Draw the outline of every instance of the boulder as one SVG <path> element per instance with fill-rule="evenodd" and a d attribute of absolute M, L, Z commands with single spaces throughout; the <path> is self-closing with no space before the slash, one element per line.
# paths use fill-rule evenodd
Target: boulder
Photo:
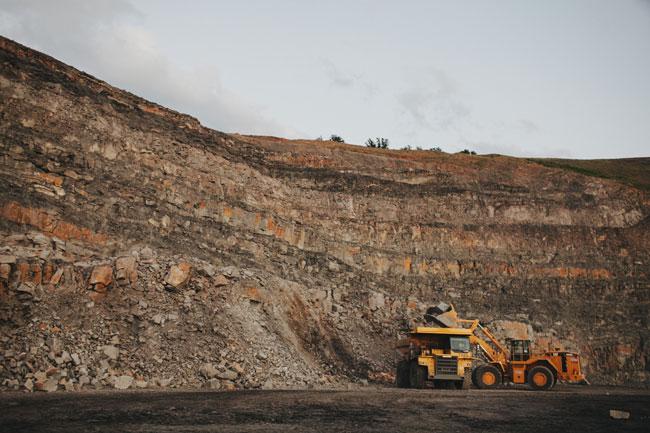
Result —
<path fill-rule="evenodd" d="M 201 268 L 201 273 L 209 277 L 213 277 L 216 274 L 217 270 L 215 266 L 211 264 L 204 264 Z"/>
<path fill-rule="evenodd" d="M 154 381 L 155 384 L 160 387 L 167 387 L 171 385 L 172 381 L 172 379 L 170 378 L 155 378 Z"/>
<path fill-rule="evenodd" d="M 102 351 L 109 359 L 113 360 L 117 360 L 119 356 L 120 350 L 115 346 L 111 345 L 107 345 L 102 347 Z"/>
<path fill-rule="evenodd" d="M 113 278 L 113 274 L 111 265 L 100 265 L 94 267 L 91 274 L 89 282 L 91 288 L 100 293 L 104 293 L 108 287 L 112 284 Z"/>
<path fill-rule="evenodd" d="M 137 263 L 135 257 L 131 256 L 124 256 L 116 259 L 115 264 L 115 275 L 116 283 L 121 287 L 134 286 L 137 280 Z"/>
<path fill-rule="evenodd" d="M 368 303 L 371 310 L 373 311 L 384 308 L 385 304 L 385 297 L 383 293 L 377 292 L 371 292 L 370 297 L 369 295 Z"/>
<path fill-rule="evenodd" d="M 219 373 L 218 369 L 211 363 L 204 363 L 199 369 L 199 373 L 204 377 L 207 379 L 211 379 L 217 376 Z"/>
<path fill-rule="evenodd" d="M 34 297 L 35 295 L 35 288 L 33 284 L 29 282 L 24 282 L 26 283 L 22 283 L 15 289 L 18 293 L 18 297 L 21 299 L 30 299 Z"/>
<path fill-rule="evenodd" d="M 78 379 L 79 387 L 81 388 L 86 385 L 90 384 L 91 380 L 91 378 L 87 375 L 83 375 Z"/>
<path fill-rule="evenodd" d="M 226 371 L 218 372 L 216 376 L 220 379 L 228 380 L 233 381 L 238 377 L 238 373 L 236 371 L 230 370 L 224 370 Z"/>
<path fill-rule="evenodd" d="M 534 336 L 532 331 L 532 327 L 526 323 L 522 322 L 507 320 L 495 320 L 491 325 L 491 327 L 494 331 L 495 334 L 504 340 L 509 339 L 533 339 Z"/>
<path fill-rule="evenodd" d="M 214 379 L 209 379 L 206 383 L 206 387 L 213 390 L 217 390 L 221 388 L 221 382 L 219 379 L 213 378 Z"/>
<path fill-rule="evenodd" d="M 36 389 L 41 391 L 48 392 L 54 392 L 58 390 L 58 379 L 52 378 L 51 378 L 41 382 L 37 382 L 36 385 Z"/>
<path fill-rule="evenodd" d="M 133 383 L 134 380 L 132 376 L 124 375 L 113 378 L 115 379 L 114 380 L 113 385 L 116 389 L 124 390 L 130 388 Z"/>
<path fill-rule="evenodd" d="M 228 285 L 230 283 L 229 279 L 222 274 L 221 274 L 214 278 L 214 286 L 216 287 L 220 287 Z"/>
<path fill-rule="evenodd" d="M 169 271 L 165 279 L 165 283 L 170 286 L 176 289 L 179 289 L 183 287 L 189 282 L 191 271 L 191 265 L 185 261 L 180 263 L 172 266 Z"/>

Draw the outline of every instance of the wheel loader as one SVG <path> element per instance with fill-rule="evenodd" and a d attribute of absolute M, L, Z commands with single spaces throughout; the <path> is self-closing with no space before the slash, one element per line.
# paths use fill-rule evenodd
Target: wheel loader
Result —
<path fill-rule="evenodd" d="M 505 383 L 526 384 L 534 390 L 549 390 L 559 381 L 572 383 L 587 382 L 582 372 L 579 355 L 573 352 L 560 350 L 532 353 L 530 340 L 516 339 L 509 339 L 509 350 L 497 340 L 489 330 L 481 325 L 478 319 L 469 320 L 459 319 L 453 306 L 441 302 L 435 307 L 428 308 L 425 319 L 431 326 L 421 326 L 411 329 L 407 338 L 399 341 L 396 347 L 400 354 L 396 374 L 396 383 L 398 387 L 409 388 L 423 388 L 430 384 L 437 388 L 451 388 L 468 389 L 471 382 L 475 387 L 483 389 L 494 389 Z M 473 356 L 473 352 L 480 353 L 480 357 Z"/>

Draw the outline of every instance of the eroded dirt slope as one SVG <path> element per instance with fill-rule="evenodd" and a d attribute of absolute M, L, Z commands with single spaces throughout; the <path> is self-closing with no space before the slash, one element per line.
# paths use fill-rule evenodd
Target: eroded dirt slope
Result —
<path fill-rule="evenodd" d="M 583 353 L 589 378 L 596 383 L 649 383 L 648 312 L 649 198 L 647 192 L 616 182 L 509 157 L 376 150 L 335 143 L 230 135 L 204 128 L 198 121 L 119 90 L 40 53 L 0 37 L 0 281 L 1 387 L 11 389 L 66 389 L 150 386 L 231 388 L 333 386 L 349 381 L 390 381 L 394 362 L 392 345 L 400 330 L 422 315 L 423 308 L 438 300 L 452 301 L 465 317 L 480 317 L 502 336 L 531 336 L 540 348 L 563 346 Z"/>

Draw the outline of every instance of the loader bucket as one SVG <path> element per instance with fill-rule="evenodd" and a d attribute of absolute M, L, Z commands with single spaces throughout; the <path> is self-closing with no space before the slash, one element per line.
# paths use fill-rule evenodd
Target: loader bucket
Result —
<path fill-rule="evenodd" d="M 429 307 L 426 311 L 424 318 L 427 323 L 433 323 L 438 326 L 447 328 L 458 327 L 458 319 L 457 314 L 453 306 L 440 301 L 440 303 L 433 307 Z"/>

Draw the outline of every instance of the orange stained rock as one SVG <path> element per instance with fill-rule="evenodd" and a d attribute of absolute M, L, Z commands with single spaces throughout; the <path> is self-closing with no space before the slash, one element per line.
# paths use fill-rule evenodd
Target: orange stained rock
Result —
<path fill-rule="evenodd" d="M 63 268 L 59 268 L 54 274 L 51 278 L 49 282 L 52 286 L 54 286 L 58 285 L 63 275 Z"/>
<path fill-rule="evenodd" d="M 19 281 L 22 282 L 27 282 L 30 274 L 30 264 L 26 262 L 20 262 L 22 263 L 18 263 L 17 267 L 19 275 Z"/>
<path fill-rule="evenodd" d="M 410 257 L 407 257 L 403 259 L 403 267 L 404 269 L 407 273 L 411 271 L 411 269 L 412 261 Z"/>
<path fill-rule="evenodd" d="M 233 214 L 233 212 L 232 208 L 225 206 L 223 209 L 223 210 L 222 214 L 225 221 L 229 221 Z"/>
<path fill-rule="evenodd" d="M 0 264 L 0 279 L 8 280 L 10 276 L 11 272 L 11 265 L 7 263 L 2 263 L 4 264 Z"/>
<path fill-rule="evenodd" d="M 601 268 L 598 268 L 590 270 L 590 274 L 592 278 L 597 279 L 604 279 L 608 280 L 612 278 L 612 276 L 610 272 L 606 269 Z"/>
<path fill-rule="evenodd" d="M 360 253 L 361 249 L 360 247 L 348 247 L 348 254 L 354 256 L 352 255 L 356 255 Z"/>
<path fill-rule="evenodd" d="M 452 274 L 456 276 L 460 276 L 461 269 L 459 264 L 457 263 L 459 262 L 452 261 L 448 261 L 446 265 L 448 271 L 452 273 Z"/>
<path fill-rule="evenodd" d="M 50 282 L 52 278 L 52 276 L 54 272 L 54 268 L 52 264 L 48 262 L 43 268 L 43 272 L 42 279 L 43 282 Z"/>
<path fill-rule="evenodd" d="M 535 275 L 550 277 L 554 277 L 570 279 L 580 278 L 603 279 L 608 280 L 612 278 L 611 272 L 603 268 L 599 268 L 591 269 L 575 267 L 558 267 L 556 268 L 544 268 L 533 270 L 532 274 Z"/>
<path fill-rule="evenodd" d="M 108 265 L 101 265 L 93 268 L 90 278 L 89 283 L 90 285 L 94 285 L 94 287 L 97 292 L 101 292 L 105 291 L 107 287 L 111 284 L 113 280 L 112 271 L 112 266 Z"/>
<path fill-rule="evenodd" d="M 170 268 L 166 277 L 165 282 L 173 287 L 180 288 L 187 284 L 190 279 L 191 268 L 191 264 L 187 262 L 180 262 L 179 264 L 173 265 Z"/>
<path fill-rule="evenodd" d="M 61 187 L 63 183 L 63 179 L 62 177 L 51 174 L 49 173 L 39 172 L 35 175 L 40 179 L 47 183 L 51 184 L 58 187 Z"/>
<path fill-rule="evenodd" d="M 139 104 L 138 107 L 141 110 L 148 113 L 153 114 L 160 116 L 164 116 L 165 114 L 165 110 L 161 109 L 160 107 L 148 104 Z"/>
<path fill-rule="evenodd" d="M 31 280 L 34 284 L 39 285 L 42 283 L 42 270 L 40 264 L 36 263 L 35 263 L 31 265 L 31 276 L 32 276 Z"/>
<path fill-rule="evenodd" d="M 37 228 L 47 234 L 55 236 L 63 240 L 67 240 L 74 239 L 100 245 L 106 244 L 108 237 L 104 234 L 95 233 L 87 228 L 79 227 L 69 222 L 63 221 L 47 212 L 43 209 L 25 207 L 16 202 L 12 201 L 4 204 L 0 210 L 0 217 L 19 224 L 26 224 Z"/>
<path fill-rule="evenodd" d="M 258 288 L 253 286 L 251 286 L 246 288 L 246 297 L 253 301 L 260 303 L 263 301 L 262 296 Z"/>
<path fill-rule="evenodd" d="M 269 231 L 274 231 L 275 229 L 275 224 L 272 218 L 272 217 L 269 216 L 267 219 L 266 224 L 266 229 Z"/>
<path fill-rule="evenodd" d="M 508 275 L 509 276 L 517 274 L 517 271 L 515 267 L 509 264 L 504 262 L 499 262 L 501 263 L 498 263 L 494 266 L 488 266 L 488 271 L 492 273 L 496 272 L 497 273 L 504 275 Z"/>
<path fill-rule="evenodd" d="M 627 356 L 632 356 L 635 352 L 631 344 L 619 344 L 617 345 L 616 346 L 616 353 L 620 355 Z"/>

